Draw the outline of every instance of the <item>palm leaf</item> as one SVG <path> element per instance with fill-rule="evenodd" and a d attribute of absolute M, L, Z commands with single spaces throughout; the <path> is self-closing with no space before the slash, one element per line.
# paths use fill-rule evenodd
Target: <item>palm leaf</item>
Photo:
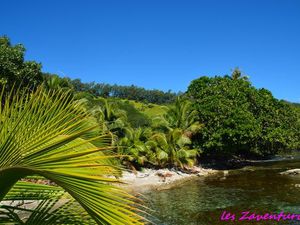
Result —
<path fill-rule="evenodd" d="M 101 132 L 97 127 L 96 122 L 83 108 L 79 102 L 73 101 L 69 93 L 59 91 L 53 92 L 38 88 L 34 93 L 16 94 L 5 95 L 3 91 L 0 97 L 3 104 L 0 105 L 0 201 L 4 200 L 6 195 L 21 178 L 32 175 L 38 175 L 50 180 L 70 194 L 94 220 L 97 224 L 143 224 L 143 218 L 135 213 L 135 199 L 125 192 L 112 184 L 119 181 L 109 177 L 120 172 L 109 163 L 111 156 L 104 154 L 109 148 L 110 139 L 106 136 L 98 136 Z"/>

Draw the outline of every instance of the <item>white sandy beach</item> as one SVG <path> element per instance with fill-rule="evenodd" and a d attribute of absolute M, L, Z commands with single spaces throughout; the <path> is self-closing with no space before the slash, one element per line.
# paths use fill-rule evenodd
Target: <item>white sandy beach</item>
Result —
<path fill-rule="evenodd" d="M 138 171 L 135 173 L 127 171 L 123 172 L 123 176 L 120 180 L 124 183 L 124 187 L 129 190 L 132 191 L 142 192 L 150 190 L 162 190 L 171 188 L 179 184 L 187 181 L 197 177 L 206 176 L 218 173 L 217 170 L 210 169 L 206 169 L 199 167 L 193 167 L 193 173 L 189 173 L 183 172 L 173 169 L 161 169 L 157 170 L 153 169 L 143 169 L 143 172 Z"/>

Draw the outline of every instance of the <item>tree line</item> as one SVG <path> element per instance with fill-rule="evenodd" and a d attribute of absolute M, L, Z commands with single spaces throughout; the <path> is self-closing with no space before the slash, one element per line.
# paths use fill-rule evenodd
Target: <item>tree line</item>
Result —
<path fill-rule="evenodd" d="M 173 102 L 178 94 L 171 92 L 172 91 L 165 92 L 158 90 L 148 90 L 144 88 L 133 85 L 129 86 L 124 86 L 115 84 L 113 85 L 102 83 L 88 82 L 90 83 L 84 83 L 79 79 L 71 79 L 67 77 L 62 78 L 55 74 L 45 73 L 41 72 L 42 64 L 32 61 L 24 61 L 25 48 L 22 44 L 12 45 L 8 37 L 0 37 L 0 84 L 6 84 L 7 89 L 11 89 L 12 86 L 33 88 L 43 83 L 47 84 L 49 88 L 69 88 L 76 92 L 83 92 L 91 94 L 98 97 L 110 97 L 121 98 L 158 104 L 167 104 Z"/>
<path fill-rule="evenodd" d="M 0 82 L 9 90 L 15 87 L 34 89 L 40 84 L 51 90 L 62 89 L 69 90 L 78 101 L 86 100 L 86 109 L 92 113 L 104 130 L 113 136 L 112 142 L 117 148 L 120 154 L 128 155 L 121 160 L 134 167 L 147 166 L 163 167 L 168 166 L 184 167 L 193 165 L 202 159 L 218 159 L 243 158 L 241 159 L 271 157 L 278 153 L 299 148 L 299 109 L 298 105 L 275 99 L 271 92 L 265 89 L 258 89 L 253 86 L 247 76 L 243 75 L 239 69 L 235 69 L 231 75 L 210 77 L 204 76 L 192 81 L 185 93 L 164 92 L 157 90 L 148 90 L 133 85 L 129 86 L 112 85 L 101 83 L 84 83 L 79 79 L 62 78 L 57 75 L 41 72 L 41 64 L 24 60 L 25 48 L 21 45 L 12 45 L 7 37 L 1 37 L 0 42 Z M 139 102 L 143 105 L 140 109 L 131 100 Z M 154 112 L 150 116 L 147 110 Z M 156 110 L 164 112 L 156 114 Z"/>

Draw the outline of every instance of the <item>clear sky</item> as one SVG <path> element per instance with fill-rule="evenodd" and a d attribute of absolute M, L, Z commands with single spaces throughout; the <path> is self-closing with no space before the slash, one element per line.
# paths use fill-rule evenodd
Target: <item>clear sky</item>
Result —
<path fill-rule="evenodd" d="M 23 43 L 27 49 L 26 58 L 42 62 L 44 71 L 74 78 L 80 78 L 84 81 L 92 81 L 126 85 L 134 84 L 139 86 L 164 90 L 185 91 L 191 80 L 203 75 L 220 75 L 229 74 L 233 68 L 237 66 L 248 75 L 256 87 L 264 87 L 272 91 L 277 98 L 285 99 L 300 103 L 300 0 L 163 0 L 74 0 L 22 1 L 12 0 L 6 1 L 2 0 L 0 4 L 1 9 L 0 34 L 7 34 L 11 39 L 12 43 Z"/>

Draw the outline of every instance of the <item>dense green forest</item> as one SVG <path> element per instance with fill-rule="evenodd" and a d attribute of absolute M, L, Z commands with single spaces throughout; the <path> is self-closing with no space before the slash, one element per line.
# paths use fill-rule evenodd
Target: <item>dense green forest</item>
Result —
<path fill-rule="evenodd" d="M 202 160 L 257 159 L 271 157 L 279 153 L 299 149 L 300 113 L 299 104 L 294 104 L 274 98 L 271 92 L 265 89 L 257 89 L 251 83 L 248 77 L 243 75 L 239 69 L 235 69 L 231 75 L 210 77 L 204 76 L 192 81 L 185 93 L 164 92 L 157 90 L 148 90 L 135 86 L 124 86 L 99 83 L 84 83 L 77 79 L 72 79 L 41 71 L 41 64 L 33 61 L 24 61 L 25 48 L 21 45 L 12 45 L 8 37 L 1 37 L 0 42 L 0 83 L 8 92 L 14 89 L 28 89 L 33 90 L 42 85 L 49 90 L 62 90 L 69 91 L 74 97 L 75 101 L 83 102 L 86 111 L 95 117 L 102 132 L 110 135 L 114 153 L 121 156 L 121 163 L 131 168 L 139 169 L 141 167 L 170 167 L 185 168 L 196 164 Z"/>

